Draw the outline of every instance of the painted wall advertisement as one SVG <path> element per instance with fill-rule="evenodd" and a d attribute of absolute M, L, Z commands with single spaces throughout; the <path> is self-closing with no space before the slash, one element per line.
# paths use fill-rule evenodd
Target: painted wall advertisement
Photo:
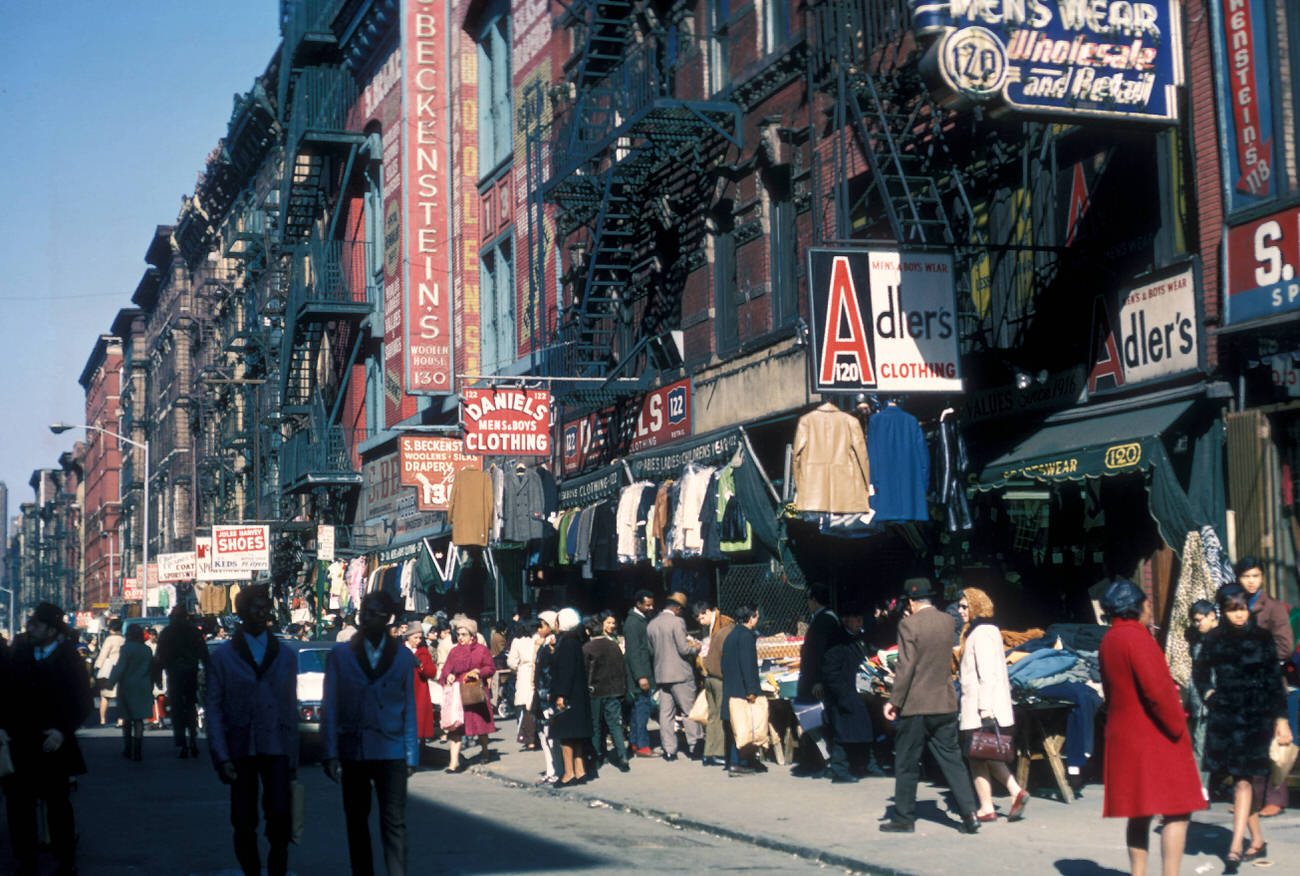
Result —
<path fill-rule="evenodd" d="M 1129 120 L 1171 124 L 1177 122 L 1177 89 L 1183 82 L 1181 7 L 1177 0 L 1102 2 L 1098 0 L 953 0 L 949 3 L 912 0 L 914 26 L 919 37 L 934 39 L 921 64 L 935 97 L 942 103 L 959 109 L 981 104 L 993 113 L 1004 112 L 1077 121 L 1088 118 Z"/>
<path fill-rule="evenodd" d="M 1300 309 L 1300 281 L 1297 277 L 1297 270 L 1300 266 L 1300 208 L 1293 207 L 1251 222 L 1228 228 L 1226 254 L 1225 325 Z"/>
<path fill-rule="evenodd" d="M 248 578 L 257 572 L 270 572 L 270 527 L 266 525 L 214 525 L 212 539 L 212 570 L 217 573 L 238 573 Z"/>
<path fill-rule="evenodd" d="M 1277 41 L 1275 24 L 1269 20 L 1271 4 L 1264 0 L 1211 0 L 1215 77 L 1220 114 L 1219 119 L 1226 203 L 1230 213 L 1268 201 L 1277 193 L 1277 152 L 1274 134 L 1274 106 L 1270 54 L 1270 46 Z"/>
<path fill-rule="evenodd" d="M 813 315 L 814 393 L 843 393 L 870 389 L 893 392 L 962 392 L 952 254 L 903 252 L 883 249 L 809 250 L 811 311 Z"/>
<path fill-rule="evenodd" d="M 465 429 L 464 445 L 467 453 L 491 455 L 529 455 L 548 456 L 551 452 L 550 430 L 552 405 L 549 391 L 514 389 L 466 389 L 461 392 L 461 419 Z"/>
<path fill-rule="evenodd" d="M 404 263 L 405 390 L 409 394 L 445 394 L 453 392 L 451 252 L 447 146 L 449 142 L 446 7 L 444 0 L 413 0 L 405 5 L 402 39 L 403 49 L 403 148 L 406 180 L 403 229 Z"/>
<path fill-rule="evenodd" d="M 364 462 L 363 469 L 362 518 L 367 521 L 375 521 L 395 514 L 399 494 L 407 491 L 402 488 L 400 482 L 400 462 L 399 453 L 395 451 Z"/>
<path fill-rule="evenodd" d="M 565 423 L 562 432 L 562 471 L 567 475 L 579 472 L 590 466 L 607 463 L 616 455 L 631 453 L 677 441 L 692 434 L 692 395 L 690 379 L 684 379 L 649 392 L 637 404 L 621 409 L 611 407 Z"/>
<path fill-rule="evenodd" d="M 482 469 L 482 456 L 464 452 L 464 439 L 436 436 L 403 435 L 399 438 L 400 480 L 401 485 L 415 488 L 416 506 L 421 511 L 447 510 L 455 474 L 465 468 Z"/>
<path fill-rule="evenodd" d="M 1167 379 L 1198 370 L 1201 366 L 1202 345 L 1197 307 L 1197 283 L 1195 265 L 1186 264 L 1158 273 L 1122 290 L 1096 314 L 1093 341 L 1093 365 L 1088 378 L 1087 391 L 1089 395 L 1130 387 L 1135 384 Z"/>

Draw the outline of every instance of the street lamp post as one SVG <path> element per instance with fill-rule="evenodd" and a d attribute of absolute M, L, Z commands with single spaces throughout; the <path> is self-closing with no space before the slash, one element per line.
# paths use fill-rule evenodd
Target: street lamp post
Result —
<path fill-rule="evenodd" d="M 138 442 L 125 436 L 102 427 L 86 424 L 70 424 L 61 422 L 49 425 L 51 433 L 58 434 L 77 428 L 99 432 L 114 437 L 123 442 L 143 450 L 144 460 L 143 482 L 142 541 L 142 568 L 139 575 L 143 583 L 140 608 L 142 618 L 147 616 L 149 580 L 148 564 L 149 556 L 148 533 L 150 503 L 149 498 L 149 441 Z"/>

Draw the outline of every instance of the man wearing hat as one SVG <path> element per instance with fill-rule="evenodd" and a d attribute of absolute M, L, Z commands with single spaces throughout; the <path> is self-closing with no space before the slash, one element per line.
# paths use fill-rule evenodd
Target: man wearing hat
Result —
<path fill-rule="evenodd" d="M 687 596 L 679 591 L 668 595 L 664 609 L 647 625 L 647 636 L 653 658 L 653 674 L 659 689 L 659 725 L 664 759 L 671 762 L 677 759 L 676 713 L 689 714 L 697 693 L 691 661 L 699 651 L 699 646 L 687 640 L 685 620 L 681 616 L 687 605 Z M 689 754 L 694 752 L 697 742 L 701 742 L 703 729 L 697 722 L 684 721 Z"/>
<path fill-rule="evenodd" d="M 933 589 L 929 578 L 910 578 L 903 584 L 910 611 L 899 625 L 899 651 L 893 691 L 883 711 L 887 720 L 896 721 L 895 756 L 896 777 L 893 818 L 879 825 L 882 832 L 914 832 L 916 791 L 921 771 L 922 750 L 927 744 L 955 797 L 962 819 L 961 832 L 971 834 L 978 832 L 977 808 L 970 777 L 958 747 L 958 703 L 951 677 L 952 645 L 955 627 L 952 617 L 932 606 Z"/>
<path fill-rule="evenodd" d="M 73 644 L 66 639 L 67 630 L 60 607 L 40 602 L 27 622 L 26 633 L 15 638 L 0 689 L 0 739 L 8 740 L 15 772 L 5 780 L 6 807 L 12 848 L 18 875 L 38 873 L 37 802 L 44 799 L 50 835 L 50 848 L 58 862 L 57 874 L 74 874 L 76 837 L 69 779 L 87 770 L 75 733 L 92 710 L 88 676 Z"/>

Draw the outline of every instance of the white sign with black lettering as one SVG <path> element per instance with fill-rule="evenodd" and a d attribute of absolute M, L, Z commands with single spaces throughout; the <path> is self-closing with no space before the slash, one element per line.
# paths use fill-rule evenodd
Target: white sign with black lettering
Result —
<path fill-rule="evenodd" d="M 1195 296 L 1195 277 L 1192 267 L 1185 271 L 1129 290 L 1121 296 L 1118 309 L 1118 324 L 1115 329 L 1126 384 L 1178 374 L 1197 368 L 1199 360 Z"/>

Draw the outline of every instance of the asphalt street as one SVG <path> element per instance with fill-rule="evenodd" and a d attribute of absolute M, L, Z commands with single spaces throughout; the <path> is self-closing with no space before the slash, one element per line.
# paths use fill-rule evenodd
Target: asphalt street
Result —
<path fill-rule="evenodd" d="M 681 828 L 577 798 L 517 788 L 474 774 L 449 775 L 429 768 L 411 779 L 407 816 L 412 874 L 509 874 L 745 871 L 760 874 L 837 871 L 781 852 Z M 81 839 L 78 859 L 82 876 L 239 876 L 232 853 L 227 789 L 218 782 L 203 744 L 199 760 L 177 760 L 168 732 L 151 731 L 145 740 L 144 760 L 137 764 L 122 759 L 118 730 L 93 729 L 79 734 L 90 767 L 74 796 Z M 313 763 L 299 772 L 308 794 L 306 835 L 302 844 L 291 849 L 290 870 L 300 876 L 329 876 L 349 873 L 340 792 Z M 11 868 L 7 831 L 0 831 L 0 874 Z M 375 818 L 371 816 L 377 873 L 384 873 Z"/>

